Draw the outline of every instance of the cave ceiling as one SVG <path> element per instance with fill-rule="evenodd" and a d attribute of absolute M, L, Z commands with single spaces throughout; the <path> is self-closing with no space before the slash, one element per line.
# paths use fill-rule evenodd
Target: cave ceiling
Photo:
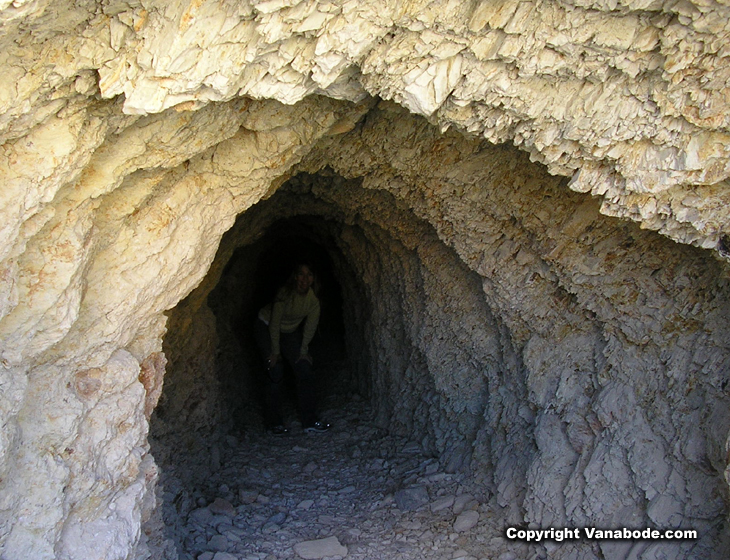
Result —
<path fill-rule="evenodd" d="M 727 256 L 730 141 L 728 22 L 730 7 L 725 2 L 595 1 L 430 1 L 386 2 L 294 0 L 96 1 L 65 2 L 4 0 L 0 4 L 2 67 L 5 78 L 0 86 L 0 139 L 16 144 L 40 127 L 55 127 L 57 147 L 50 162 L 71 177 L 106 140 L 144 117 L 172 110 L 172 118 L 198 120 L 193 114 L 209 105 L 241 98 L 271 99 L 290 105 L 314 94 L 358 103 L 371 96 L 392 100 L 444 129 L 453 127 L 466 135 L 515 144 L 554 174 L 570 178 L 570 189 L 599 197 L 603 214 L 631 219 L 678 242 L 714 249 L 718 255 Z M 26 195 L 25 206 L 10 214 L 19 223 L 40 211 L 53 192 Z M 193 140 L 199 151 L 230 134 L 222 129 L 215 139 Z M 10 158 L 31 157 L 34 150 L 28 146 Z"/>

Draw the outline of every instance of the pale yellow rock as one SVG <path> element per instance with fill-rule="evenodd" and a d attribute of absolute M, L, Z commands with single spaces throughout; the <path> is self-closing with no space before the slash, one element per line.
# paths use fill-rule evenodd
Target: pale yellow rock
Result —
<path fill-rule="evenodd" d="M 475 32 L 480 31 L 487 25 L 493 29 L 502 28 L 508 23 L 521 3 L 520 0 L 509 0 L 505 1 L 493 0 L 480 2 L 476 6 L 474 12 L 469 23 L 470 30 Z"/>
<path fill-rule="evenodd" d="M 488 464 L 500 477 L 499 499 L 549 523 L 578 510 L 610 524 L 598 504 L 660 520 L 695 505 L 691 497 L 667 495 L 681 486 L 727 494 L 707 470 L 726 471 L 724 369 L 727 309 L 724 264 L 730 256 L 730 112 L 728 51 L 730 8 L 722 3 L 492 0 L 419 2 L 283 0 L 251 1 L 67 2 L 0 0 L 0 417 L 3 427 L 0 439 L 0 556 L 11 558 L 133 558 L 157 473 L 147 440 L 148 419 L 158 396 L 166 313 L 221 271 L 215 261 L 221 239 L 239 216 L 267 197 L 282 212 L 295 212 L 275 200 L 279 188 L 300 171 L 333 173 L 362 182 L 363 189 L 330 185 L 303 196 L 308 209 L 349 225 L 341 233 L 357 274 L 379 286 L 403 275 L 401 269 L 368 269 L 365 256 L 373 246 L 411 262 L 428 297 L 394 297 L 382 306 L 408 301 L 418 310 L 419 324 L 404 319 L 403 333 L 428 372 L 437 372 L 432 389 L 445 398 L 443 417 L 462 425 L 454 437 L 479 433 L 473 448 L 518 453 L 496 435 L 511 433 L 525 449 L 537 449 L 533 470 L 557 476 L 510 479 L 507 464 Z M 523 385 L 504 398 L 506 420 L 491 432 L 473 429 L 484 412 L 481 383 L 487 370 L 504 372 L 493 394 L 524 374 Z M 634 411 L 628 425 L 646 444 L 646 455 L 627 444 L 611 422 Z M 561 477 L 580 455 L 581 477 L 599 490 L 588 495 Z M 691 519 L 725 519 L 727 512 L 705 495 L 709 512 L 693 510 Z M 216 321 L 197 299 L 195 316 L 206 334 Z M 598 484 L 603 472 L 632 472 L 611 489 Z M 707 420 L 715 432 L 687 439 L 684 435 Z M 453 346 L 428 343 L 446 331 L 456 333 Z M 368 331 L 382 347 L 397 355 L 383 331 Z M 453 296 L 450 272 L 458 265 L 463 282 Z M 684 400 L 690 386 L 704 394 L 697 406 Z M 660 234 L 689 248 L 632 228 L 630 221 Z M 681 443 L 662 431 L 674 421 Z M 573 504 L 555 512 L 539 504 Z M 204 356 L 214 356 L 212 347 L 194 346 Z"/>

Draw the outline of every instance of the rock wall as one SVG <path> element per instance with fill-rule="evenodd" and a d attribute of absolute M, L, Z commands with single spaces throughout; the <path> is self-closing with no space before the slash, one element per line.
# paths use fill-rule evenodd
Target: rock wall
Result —
<path fill-rule="evenodd" d="M 480 275 L 484 300 L 506 334 L 497 345 L 505 348 L 495 369 L 485 357 L 499 352 L 477 352 L 480 375 L 486 376 L 489 397 L 474 445 L 479 461 L 491 461 L 488 475 L 501 503 L 539 525 L 690 524 L 704 527 L 706 538 L 691 553 L 666 544 L 654 545 L 653 554 L 711 556 L 726 547 L 724 521 L 727 496 L 722 477 L 727 467 L 724 435 L 730 419 L 727 410 L 728 352 L 724 342 L 729 287 L 724 267 L 691 248 L 679 247 L 630 224 L 601 218 L 596 201 L 567 193 L 565 185 L 510 148 L 479 144 L 454 134 L 440 135 L 431 127 L 392 106 L 382 103 L 346 141 L 329 142 L 304 165 L 317 166 L 324 160 L 341 175 L 362 177 L 364 189 L 387 190 L 433 226 L 442 242 L 455 250 L 464 264 Z M 441 303 L 433 323 L 460 349 L 471 344 L 452 340 L 455 322 L 445 318 L 450 307 Z M 428 371 L 454 372 L 454 365 L 437 361 L 428 364 Z M 626 552 L 620 542 L 603 546 L 607 557 Z M 434 356 L 450 355 L 439 347 Z"/>
<path fill-rule="evenodd" d="M 60 110 L 63 117 L 97 94 L 108 100 L 124 94 L 124 113 L 131 115 L 158 113 L 168 108 L 195 109 L 212 101 L 226 101 L 244 95 L 292 104 L 314 93 L 357 102 L 369 94 L 395 101 L 445 128 L 452 126 L 495 142 L 512 141 L 555 173 L 572 177 L 571 188 L 603 197 L 602 213 L 629 218 L 678 240 L 728 253 L 727 225 L 728 127 L 727 107 L 729 7 L 723 2 L 501 0 L 464 2 L 428 0 L 410 2 L 287 0 L 160 2 L 84 1 L 68 5 L 41 0 L 0 4 L 5 31 L 0 41 L 8 80 L 1 97 L 3 138 L 19 138 L 37 124 L 51 125 Z M 99 143 L 90 135 L 76 151 L 87 152 Z"/>
<path fill-rule="evenodd" d="M 213 289 L 226 259 L 214 260 L 221 238 L 238 216 L 300 172 L 319 174 L 328 166 L 347 182 L 360 180 L 363 201 L 328 200 L 346 189 L 310 189 L 344 221 L 359 203 L 369 222 L 341 231 L 342 274 L 351 300 L 365 301 L 344 313 L 367 320 L 348 338 L 364 370 L 356 382 L 370 387 L 385 421 L 402 430 L 426 433 L 430 447 L 456 468 L 471 468 L 515 518 L 542 524 L 645 522 L 699 526 L 704 534 L 696 550 L 657 543 L 644 553 L 709 557 L 722 551 L 727 504 L 727 304 L 728 209 L 727 6 L 720 2 L 409 2 L 196 2 L 0 0 L 0 173 L 4 184 L 0 196 L 0 553 L 5 558 L 134 558 L 141 525 L 152 513 L 156 468 L 147 440 L 148 421 L 159 395 L 166 358 L 161 353 L 168 311 L 200 285 Z M 196 340 L 211 342 L 212 320 L 196 294 L 170 328 L 199 315 L 211 324 Z M 424 398 L 411 400 L 415 423 L 392 412 L 392 399 L 411 388 Z M 213 390 L 204 421 L 218 414 Z M 467 401 L 476 386 L 486 399 Z M 187 340 L 184 327 L 169 339 Z M 446 330 L 445 347 L 432 342 Z M 173 349 L 171 365 L 185 363 Z"/>
<path fill-rule="evenodd" d="M 127 558 L 139 536 L 140 520 L 149 514 L 141 509 L 157 475 L 147 445 L 146 387 L 140 380 L 142 364 L 160 351 L 166 319 L 162 311 L 171 308 L 205 276 L 223 232 L 231 226 L 237 214 L 267 192 L 281 170 L 270 164 L 272 160 L 285 168 L 302 157 L 299 150 L 337 123 L 340 116 L 353 109 L 328 100 L 306 101 L 295 109 L 243 100 L 194 112 L 166 114 L 139 119 L 123 130 L 110 133 L 91 157 L 74 154 L 84 166 L 63 177 L 68 181 L 59 189 L 51 176 L 39 182 L 50 190 L 44 209 L 32 198 L 9 196 L 5 224 L 22 221 L 17 238 L 10 238 L 3 266 L 5 313 L 0 324 L 4 386 L 2 405 L 4 429 L 1 461 L 3 549 L 8 558 Z M 12 174 L 46 172 L 30 158 L 23 168 L 13 151 L 19 141 L 5 147 Z M 51 131 L 50 144 L 60 150 L 70 138 Z M 120 113 L 116 102 L 100 102 L 95 110 Z M 23 222 L 13 206 L 18 202 L 32 217 Z M 61 157 L 49 150 L 48 157 L 62 167 Z M 78 127 L 79 141 L 87 141 L 87 132 Z M 83 111 L 76 119 L 82 123 L 90 114 Z M 248 162 L 237 157 L 240 151 L 251 156 Z M 19 178 L 18 186 L 30 184 Z"/>
<path fill-rule="evenodd" d="M 227 235 L 212 270 L 220 270 L 236 246 L 251 246 L 272 223 L 294 216 L 317 216 L 314 236 L 334 254 L 342 274 L 351 362 L 368 366 L 364 381 L 382 425 L 419 441 L 450 470 L 468 471 L 505 509 L 505 520 L 548 526 L 677 526 L 697 528 L 703 537 L 693 543 L 601 543 L 601 552 L 608 557 L 657 554 L 672 558 L 722 557 L 727 546 L 726 435 L 730 429 L 727 388 L 730 356 L 724 340 L 730 291 L 724 266 L 700 250 L 680 246 L 628 223 L 601 217 L 598 202 L 569 191 L 564 181 L 551 176 L 517 150 L 446 134 L 389 102 L 380 102 L 354 130 L 342 136 L 324 138 L 295 170 L 302 170 L 270 198 L 247 211 Z M 595 557 L 590 545 L 558 547 L 552 557 Z M 217 279 L 215 275 L 196 290 L 208 294 Z M 253 265 L 236 273 L 240 279 L 254 273 Z"/>

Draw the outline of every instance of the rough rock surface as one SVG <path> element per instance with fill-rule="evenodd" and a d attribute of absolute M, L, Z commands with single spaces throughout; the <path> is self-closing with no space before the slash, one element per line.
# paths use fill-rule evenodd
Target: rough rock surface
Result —
<path fill-rule="evenodd" d="M 387 104 L 368 113 L 367 124 L 347 137 L 324 141 L 301 166 L 311 169 L 325 161 L 352 181 L 329 172 L 299 175 L 268 200 L 249 210 L 225 237 L 210 276 L 189 298 L 199 302 L 217 282 L 216 314 L 238 313 L 249 289 L 231 280 L 250 277 L 262 248 L 255 241 L 273 222 L 298 215 L 322 217 L 309 234 L 339 257 L 350 352 L 355 366 L 367 369 L 353 383 L 372 398 L 378 423 L 415 438 L 451 472 L 467 470 L 496 498 L 511 523 L 530 521 L 539 526 L 702 526 L 700 541 L 683 546 L 659 542 L 648 549 L 678 558 L 722 554 L 724 541 L 725 440 L 715 435 L 728 429 L 726 384 L 728 355 L 712 333 L 724 332 L 728 297 L 721 265 L 634 226 L 602 218 L 595 203 L 565 192 L 562 184 L 512 150 L 467 141 L 455 134 L 443 136 L 421 121 Z M 230 277 L 217 275 L 235 247 L 249 247 Z M 227 335 L 233 364 L 248 363 L 238 341 Z M 703 386 L 701 400 L 687 391 L 709 377 L 715 380 Z M 573 553 L 563 547 L 552 552 L 555 558 Z M 604 554 L 615 554 L 612 543 L 603 542 Z M 713 295 L 696 286 L 715 283 Z M 709 473 L 701 464 L 716 464 Z M 698 280 L 688 283 L 687 270 Z M 542 199 L 533 201 L 539 187 Z"/>
<path fill-rule="evenodd" d="M 445 127 L 454 126 L 494 142 L 513 141 L 555 173 L 572 176 L 571 188 L 603 197 L 602 212 L 629 218 L 678 240 L 728 252 L 727 179 L 730 174 L 728 98 L 729 64 L 726 49 L 730 8 L 725 2 L 596 1 L 560 2 L 556 0 L 467 2 L 423 0 L 405 3 L 380 1 L 252 0 L 241 2 L 228 0 L 97 2 L 88 0 L 70 5 L 41 1 L 0 3 L 0 18 L 6 29 L 0 42 L 7 79 L 0 98 L 2 138 L 16 139 L 35 126 L 43 139 L 56 135 L 82 139 L 74 149 L 45 154 L 47 162 L 92 150 L 105 134 L 79 117 L 91 96 L 112 99 L 124 94 L 123 111 L 131 115 L 159 113 L 171 107 L 184 111 L 242 96 L 275 99 L 291 105 L 314 93 L 357 102 L 369 94 L 391 99 Z M 59 167 L 72 172 L 72 160 Z M 20 148 L 36 152 L 27 142 Z"/>
<path fill-rule="evenodd" d="M 165 470 L 161 480 L 168 537 L 177 544 L 172 553 L 182 560 L 217 560 L 224 553 L 241 560 L 320 558 L 419 560 L 506 558 L 510 553 L 522 558 L 544 558 L 544 546 L 528 547 L 525 543 L 504 539 L 502 509 L 492 500 L 476 499 L 471 495 L 468 476 L 445 473 L 435 458 L 424 455 L 419 443 L 389 434 L 375 425 L 373 415 L 362 400 L 346 400 L 332 395 L 327 401 L 326 415 L 334 428 L 327 434 L 305 434 L 293 415 L 290 435 L 279 439 L 255 427 L 236 437 L 229 437 L 223 448 L 223 468 L 195 487 L 183 483 L 184 470 L 174 467 Z M 396 496 L 402 487 L 417 483 L 427 497 L 421 507 L 404 511 L 398 505 Z M 229 500 L 236 513 L 229 516 L 215 515 L 213 503 Z M 458 513 L 455 498 L 468 498 L 467 510 Z M 434 510 L 428 506 L 449 499 L 452 505 Z M 478 523 L 464 525 L 462 519 L 479 519 Z M 253 500 L 240 500 L 240 495 L 253 495 Z M 326 375 L 343 375 L 343 371 L 328 371 Z"/>
<path fill-rule="evenodd" d="M 238 247 L 254 248 L 264 230 L 284 217 L 315 216 L 315 239 L 331 251 L 344 296 L 351 388 L 371 398 L 377 424 L 416 441 L 449 472 L 466 473 L 491 493 L 509 521 L 541 525 L 644 525 L 698 527 L 702 538 L 682 545 L 601 543 L 601 555 L 723 558 L 727 545 L 729 382 L 728 191 L 728 13 L 726 2 L 595 1 L 393 2 L 79 0 L 75 2 L 0 0 L 0 385 L 0 555 L 7 558 L 132 559 L 166 547 L 155 497 L 158 470 L 186 451 L 180 462 L 219 471 L 236 362 L 251 370 L 250 349 L 240 348 L 206 302 Z M 572 551 L 558 546 L 547 553 L 568 559 Z M 156 454 L 150 454 L 150 417 Z M 189 469 L 190 485 L 202 471 Z"/>

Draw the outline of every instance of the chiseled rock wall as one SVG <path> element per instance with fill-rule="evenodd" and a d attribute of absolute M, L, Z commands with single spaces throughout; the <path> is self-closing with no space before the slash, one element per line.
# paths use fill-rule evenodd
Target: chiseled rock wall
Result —
<path fill-rule="evenodd" d="M 445 127 L 453 126 L 495 142 L 512 141 L 555 173 L 571 177 L 572 189 L 602 196 L 602 213 L 629 218 L 676 240 L 730 253 L 727 225 L 728 129 L 728 22 L 730 9 L 725 2 L 601 1 L 384 1 L 209 0 L 148 2 L 143 0 L 61 3 L 39 0 L 0 4 L 0 19 L 7 29 L 0 42 L 7 81 L 0 95 L 0 134 L 18 138 L 36 123 L 47 122 L 71 100 L 99 93 L 104 99 L 124 95 L 124 112 L 131 115 L 157 113 L 171 107 L 194 109 L 210 101 L 225 101 L 244 95 L 292 104 L 313 93 L 356 101 L 368 94 L 391 99 Z"/>
<path fill-rule="evenodd" d="M 237 215 L 273 192 L 299 169 L 314 172 L 328 164 L 345 178 L 364 177 L 363 187 L 384 189 L 430 225 L 471 271 L 482 277 L 484 300 L 494 315 L 509 368 L 488 383 L 491 400 L 473 442 L 504 503 L 538 523 L 640 517 L 671 523 L 679 517 L 706 527 L 726 515 L 721 474 L 726 468 L 727 292 L 728 218 L 727 6 L 718 2 L 329 2 L 196 0 L 192 2 L 0 0 L 0 385 L 0 547 L 7 558 L 133 558 L 141 522 L 150 515 L 156 468 L 147 446 L 147 420 L 158 396 L 166 358 L 161 353 L 167 311 L 204 279 L 222 237 Z M 719 259 L 599 215 L 627 217 L 680 242 L 713 249 Z M 352 129 L 373 105 L 370 95 L 393 100 L 448 132 L 444 135 L 394 105 L 381 105 Z M 481 142 L 513 142 L 552 173 L 571 178 L 566 186 L 511 148 Z M 421 348 L 418 362 L 436 373 L 441 364 Z M 405 321 L 396 328 L 415 341 L 419 331 Z M 423 272 L 431 295 L 443 280 Z"/>
<path fill-rule="evenodd" d="M 245 100 L 210 106 L 195 112 L 170 112 L 137 119 L 121 131 L 110 127 L 124 119 L 115 101 L 98 101 L 81 111 L 74 134 L 43 136 L 47 143 L 34 146 L 60 166 L 77 165 L 72 174 L 52 167 L 46 179 L 44 166 L 18 157 L 18 146 L 33 146 L 29 138 L 8 142 L 4 154 L 9 177 L 19 186 L 31 184 L 17 175 L 39 173 L 37 184 L 51 190 L 41 209 L 30 188 L 28 197 L 9 198 L 3 214 L 7 227 L 19 222 L 17 237 L 8 239 L 2 274 L 4 311 L 0 324 L 3 390 L 0 400 L 3 422 L 0 461 L 0 531 L 3 553 L 9 558 L 127 558 L 140 534 L 140 521 L 149 516 L 151 491 L 157 470 L 148 451 L 146 414 L 153 406 L 164 365 L 147 374 L 145 363 L 157 364 L 166 321 L 163 311 L 173 307 L 201 281 L 214 257 L 221 236 L 239 214 L 271 189 L 273 180 L 301 158 L 303 149 L 336 125 L 350 112 L 359 115 L 363 109 L 324 99 L 310 99 L 295 107 Z M 79 154 L 63 143 L 86 144 L 92 136 L 102 144 L 91 154 Z M 98 120 L 98 138 L 84 130 L 89 121 L 102 114 L 112 115 L 108 121 Z M 70 154 L 66 160 L 57 155 L 65 150 Z M 19 215 L 17 206 L 31 216 Z M 43 149 L 50 144 L 57 152 Z"/>
<path fill-rule="evenodd" d="M 568 191 L 564 181 L 551 176 L 513 148 L 479 143 L 452 133 L 441 135 L 430 125 L 385 102 L 369 113 L 362 126 L 336 142 L 325 139 L 303 164 L 309 172 L 324 164 L 346 178 L 361 178 L 363 189 L 386 190 L 419 217 L 432 225 L 441 241 L 455 250 L 464 264 L 479 275 L 486 310 L 467 319 L 459 309 L 473 292 L 453 273 L 455 287 L 444 292 L 412 286 L 383 309 L 405 308 L 393 321 L 403 321 L 423 350 L 423 369 L 432 372 L 440 398 L 474 393 L 477 378 L 485 378 L 487 400 L 474 432 L 461 425 L 460 434 L 472 438 L 474 472 L 514 516 L 544 526 L 618 526 L 622 524 L 701 527 L 702 540 L 683 546 L 665 542 L 652 545 L 654 553 L 675 557 L 722 557 L 727 547 L 727 447 L 730 356 L 727 345 L 730 288 L 725 267 L 700 250 L 680 246 L 631 224 L 601 217 L 596 201 Z M 600 545 L 608 558 L 625 552 L 630 544 L 614 542 Z M 425 268 L 432 259 L 425 240 L 416 249 Z M 425 320 L 408 306 L 426 300 Z M 369 359 L 393 355 L 374 348 Z M 437 332 L 447 342 L 427 342 Z M 449 405 L 441 405 L 439 415 L 449 416 Z M 570 555 L 569 545 L 554 553 Z M 476 317 L 481 330 L 468 324 Z M 333 196 L 323 187 L 321 197 Z M 468 399 L 458 406 L 469 408 Z"/>

